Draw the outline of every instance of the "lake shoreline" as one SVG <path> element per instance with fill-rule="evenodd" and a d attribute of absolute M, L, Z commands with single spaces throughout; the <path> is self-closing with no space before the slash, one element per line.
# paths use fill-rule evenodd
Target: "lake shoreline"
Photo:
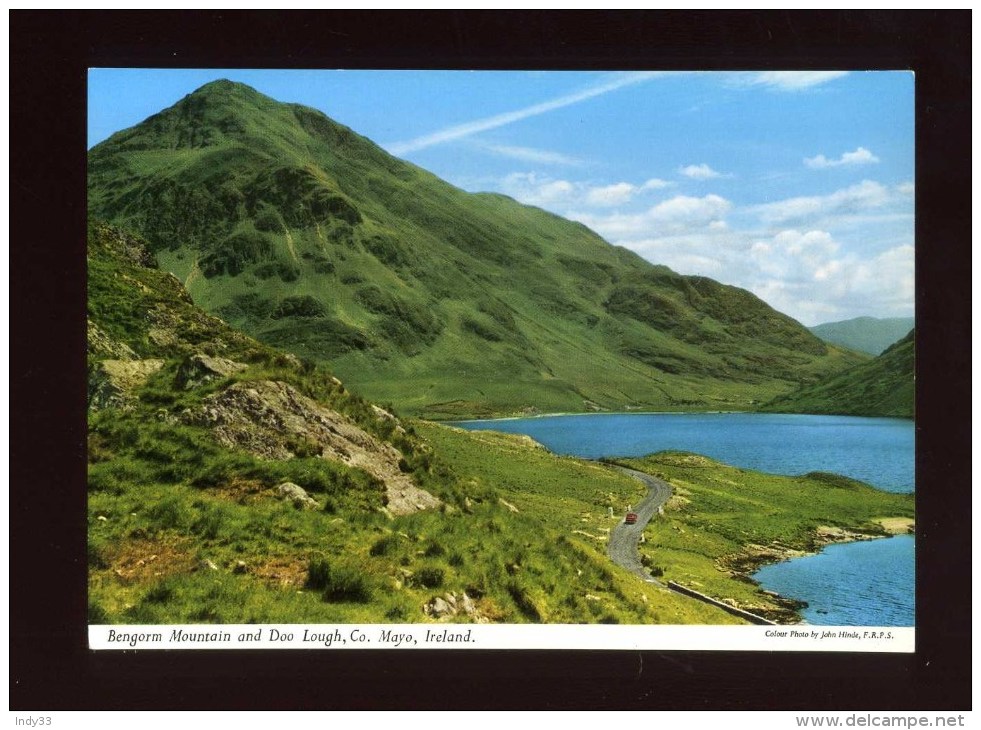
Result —
<path fill-rule="evenodd" d="M 749 544 L 747 550 L 719 559 L 719 569 L 730 575 L 733 579 L 754 584 L 763 596 L 778 605 L 778 609 L 771 611 L 752 604 L 737 607 L 760 613 L 764 617 L 782 624 L 797 624 L 806 623 L 801 611 L 809 606 L 808 602 L 763 587 L 763 583 L 754 577 L 763 567 L 791 560 L 817 555 L 829 546 L 886 539 L 901 535 L 915 535 L 915 521 L 911 518 L 884 518 L 879 522 L 889 522 L 890 526 L 883 525 L 883 533 L 871 533 L 841 528 L 818 527 L 814 532 L 813 547 L 809 549 L 800 549 L 788 546 L 772 544 L 768 546 Z"/>

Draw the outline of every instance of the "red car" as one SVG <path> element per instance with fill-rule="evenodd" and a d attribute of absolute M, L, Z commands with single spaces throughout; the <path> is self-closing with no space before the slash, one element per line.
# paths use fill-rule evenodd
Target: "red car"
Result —
<path fill-rule="evenodd" d="M 626 524 L 634 524 L 637 522 L 638 516 L 636 513 L 631 512 L 626 514 L 625 521 Z"/>

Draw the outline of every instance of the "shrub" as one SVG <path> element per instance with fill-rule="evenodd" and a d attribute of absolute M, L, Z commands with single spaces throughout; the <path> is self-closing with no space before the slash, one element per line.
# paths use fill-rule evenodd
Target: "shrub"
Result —
<path fill-rule="evenodd" d="M 224 508 L 217 505 L 210 505 L 203 505 L 201 514 L 191 527 L 192 532 L 206 539 L 212 540 L 218 537 L 226 523 L 228 516 L 227 512 Z"/>
<path fill-rule="evenodd" d="M 324 559 L 314 559 L 309 562 L 306 587 L 317 590 L 322 590 L 326 588 L 330 581 L 331 573 L 331 568 L 329 562 Z"/>
<path fill-rule="evenodd" d="M 327 314 L 327 308 L 321 301 L 310 295 L 299 295 L 283 298 L 270 315 L 274 319 L 280 319 L 290 317 L 321 317 Z"/>
<path fill-rule="evenodd" d="M 264 207 L 257 215 L 254 222 L 255 227 L 260 231 L 281 232 L 286 229 L 279 214 L 276 210 L 270 207 Z"/>
<path fill-rule="evenodd" d="M 218 314 L 225 319 L 232 320 L 245 318 L 252 319 L 261 319 L 269 316 L 272 312 L 274 305 L 272 301 L 264 298 L 255 291 L 244 294 L 235 295 L 230 303 L 218 308 Z"/>
<path fill-rule="evenodd" d="M 390 554 L 393 549 L 397 546 L 397 539 L 390 535 L 378 539 L 371 547 L 369 551 L 369 554 L 376 557 Z"/>
<path fill-rule="evenodd" d="M 364 575 L 354 568 L 339 566 L 332 570 L 329 582 L 323 593 L 323 600 L 327 602 L 343 602 L 366 603 L 370 602 L 372 598 L 372 592 L 371 587 Z"/>
<path fill-rule="evenodd" d="M 157 503 L 150 506 L 146 512 L 147 517 L 153 526 L 159 529 L 172 529 L 186 527 L 190 519 L 188 507 L 175 497 L 168 497 Z"/>
<path fill-rule="evenodd" d="M 444 579 L 444 572 L 441 568 L 431 567 L 424 567 L 417 571 L 413 577 L 415 583 L 423 587 L 431 589 L 442 586 Z"/>
<path fill-rule="evenodd" d="M 161 582 L 154 586 L 145 594 L 144 601 L 151 603 L 164 603 L 170 600 L 174 594 L 173 586 L 168 582 Z"/>
<path fill-rule="evenodd" d="M 331 566 L 327 559 L 315 558 L 309 563 L 306 587 L 322 591 L 322 597 L 325 602 L 340 602 L 369 603 L 372 598 L 372 589 L 369 581 L 362 572 L 350 566 L 342 565 Z"/>
<path fill-rule="evenodd" d="M 299 278 L 300 272 L 299 267 L 295 264 L 291 262 L 279 261 L 267 261 L 257 266 L 253 269 L 253 273 L 257 276 L 263 279 L 267 279 L 277 276 L 284 282 L 291 282 L 295 281 Z"/>
<path fill-rule="evenodd" d="M 264 235 L 254 231 L 244 231 L 230 235 L 215 246 L 213 250 L 201 259 L 199 263 L 202 273 L 208 278 L 223 274 L 234 276 L 238 275 L 250 264 L 270 258 L 273 254 L 273 247 L 271 243 Z"/>

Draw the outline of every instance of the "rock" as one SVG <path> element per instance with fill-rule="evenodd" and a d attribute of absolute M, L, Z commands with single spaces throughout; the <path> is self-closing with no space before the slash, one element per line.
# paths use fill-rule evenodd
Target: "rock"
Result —
<path fill-rule="evenodd" d="M 248 568 L 247 564 L 244 561 L 238 560 L 235 565 L 232 572 L 235 574 L 243 574 L 247 572 Z"/>
<path fill-rule="evenodd" d="M 395 421 L 396 419 L 392 414 L 387 411 L 376 405 L 371 405 L 371 409 L 378 418 L 382 420 Z"/>
<path fill-rule="evenodd" d="M 180 344 L 180 340 L 172 331 L 159 327 L 151 327 L 148 331 L 148 337 L 149 341 L 158 347 L 163 347 L 167 348 L 176 346 Z"/>
<path fill-rule="evenodd" d="M 291 482 L 285 482 L 276 487 L 277 496 L 286 499 L 290 499 L 294 505 L 302 507 L 306 509 L 319 509 L 320 505 L 317 501 L 310 497 L 306 491 L 301 487 Z"/>
<path fill-rule="evenodd" d="M 519 513 L 518 508 L 513 505 L 502 498 L 499 498 L 499 503 L 513 513 Z"/>
<path fill-rule="evenodd" d="M 282 460 L 314 454 L 363 470 L 384 485 L 387 510 L 396 516 L 440 507 L 443 502 L 417 486 L 410 474 L 403 473 L 399 466 L 402 454 L 390 444 L 375 438 L 341 414 L 304 395 L 288 384 L 274 381 L 251 381 L 235 383 L 221 391 L 205 398 L 200 406 L 186 411 L 181 415 L 182 422 L 209 428 L 220 443 L 231 448 L 241 448 L 261 458 Z"/>
<path fill-rule="evenodd" d="M 202 569 L 217 571 L 218 567 L 214 562 L 209 559 L 204 559 L 200 561 L 200 562 L 198 567 Z"/>
<path fill-rule="evenodd" d="M 181 365 L 177 372 L 176 381 L 177 387 L 187 391 L 218 379 L 231 376 L 246 369 L 247 365 L 223 358 L 198 353 L 187 358 Z"/>
<path fill-rule="evenodd" d="M 460 601 L 461 606 L 464 612 L 468 615 L 472 615 L 476 612 L 476 608 L 474 603 L 465 591 L 461 596 Z"/>
<path fill-rule="evenodd" d="M 157 268 L 157 262 L 144 240 L 132 234 L 113 227 L 106 226 L 102 229 L 107 233 L 108 242 L 115 252 L 131 263 L 144 268 Z"/>
<path fill-rule="evenodd" d="M 103 358 L 109 358 L 115 360 L 135 360 L 139 356 L 126 344 L 113 339 L 91 320 L 87 320 L 87 351 L 89 356 L 96 359 Z"/>
<path fill-rule="evenodd" d="M 147 380 L 164 366 L 165 361 L 160 359 L 148 359 L 144 360 L 104 360 L 95 365 L 90 371 L 88 386 L 88 406 L 92 411 L 108 408 L 124 408 L 128 406 L 133 391 L 144 385 Z"/>
<path fill-rule="evenodd" d="M 376 405 L 372 404 L 371 408 L 376 417 L 380 421 L 387 421 L 394 424 L 395 432 L 402 434 L 406 434 L 405 430 L 394 415 Z"/>
<path fill-rule="evenodd" d="M 439 597 L 433 597 L 426 605 L 424 610 L 427 614 L 437 618 L 441 618 L 454 613 L 453 610 L 446 601 Z"/>

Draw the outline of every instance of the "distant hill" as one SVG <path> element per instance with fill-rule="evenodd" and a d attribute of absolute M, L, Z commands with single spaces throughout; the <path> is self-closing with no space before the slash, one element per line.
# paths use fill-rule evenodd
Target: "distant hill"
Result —
<path fill-rule="evenodd" d="M 860 317 L 843 321 L 825 323 L 809 328 L 811 332 L 826 342 L 873 355 L 879 355 L 890 346 L 904 337 L 914 326 L 914 317 L 880 319 L 871 317 Z"/>
<path fill-rule="evenodd" d="M 913 417 L 915 400 L 915 333 L 912 329 L 906 336 L 875 359 L 856 366 L 821 383 L 804 387 L 794 393 L 776 398 L 763 408 L 768 411 L 871 416 Z"/>
<path fill-rule="evenodd" d="M 438 418 L 542 411 L 744 409 L 858 363 L 861 358 L 826 343 L 749 292 L 702 277 L 683 276 L 610 244 L 583 226 L 500 195 L 467 193 L 386 152 L 315 109 L 277 102 L 242 84 L 216 80 L 134 127 L 116 134 L 89 152 L 89 205 L 92 215 L 143 235 L 162 267 L 178 277 L 200 307 L 264 342 L 313 360 L 326 361 L 344 381 L 375 402 L 392 403 L 404 412 Z"/>

